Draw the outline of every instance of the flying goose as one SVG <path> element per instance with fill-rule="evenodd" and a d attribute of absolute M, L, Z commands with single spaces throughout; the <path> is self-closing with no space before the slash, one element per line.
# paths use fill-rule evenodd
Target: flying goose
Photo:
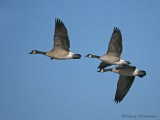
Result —
<path fill-rule="evenodd" d="M 54 46 L 52 50 L 48 52 L 44 52 L 36 50 L 34 50 L 28 54 L 40 54 L 45 55 L 51 58 L 51 60 L 54 59 L 58 59 L 62 60 L 69 59 L 80 59 L 81 57 L 81 55 L 79 54 L 75 54 L 71 52 L 70 53 L 69 47 L 70 49 L 70 43 L 67 30 L 64 24 L 60 19 L 56 18 L 55 21 L 55 27 L 54 42 Z"/>
<path fill-rule="evenodd" d="M 102 69 L 111 65 L 128 65 L 131 63 L 128 61 L 124 61 L 124 60 L 120 58 L 120 56 L 122 52 L 122 38 L 121 31 L 118 29 L 120 28 L 114 27 L 114 29 L 111 37 L 110 40 L 108 47 L 108 50 L 106 54 L 102 56 L 100 56 L 89 54 L 84 57 L 93 58 L 97 58 L 101 60 L 102 61 L 98 67 L 98 68 Z"/>
<path fill-rule="evenodd" d="M 120 103 L 126 95 L 133 83 L 136 75 L 137 76 L 138 76 L 142 78 L 143 77 L 147 74 L 146 73 L 144 70 L 139 70 L 135 68 L 137 67 L 133 66 L 122 66 L 122 65 L 115 68 L 105 69 L 98 70 L 100 71 L 97 72 L 105 72 L 110 71 L 120 74 L 120 76 L 117 84 L 117 88 L 114 101 L 118 103 Z"/>

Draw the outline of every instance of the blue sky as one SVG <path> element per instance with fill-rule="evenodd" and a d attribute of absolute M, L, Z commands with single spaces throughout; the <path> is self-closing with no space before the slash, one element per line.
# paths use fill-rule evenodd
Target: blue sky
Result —
<path fill-rule="evenodd" d="M 0 71 L 1 75 L 0 84 L 0 119 L 3 120 L 105 120 L 109 119 L 116 120 L 125 120 L 124 115 L 136 116 L 141 115 L 153 115 L 157 117 L 154 120 L 160 119 L 160 92 L 159 88 L 160 82 L 159 65 L 160 57 L 159 53 L 160 35 L 159 37 L 160 19 L 160 2 L 157 0 L 153 1 L 149 0 L 142 1 L 134 0 L 116 0 L 112 1 L 102 0 L 96 0 L 90 1 L 82 0 L 78 1 L 70 0 L 47 0 L 43 1 L 35 0 L 26 1 L 22 0 L 0 0 L 0 48 L 1 54 Z M 113 101 L 116 90 L 117 83 L 119 75 L 111 72 L 105 73 L 97 73 L 97 67 L 100 62 L 98 59 L 90 59 L 83 56 L 90 53 L 98 55 L 106 54 L 109 41 L 114 27 L 119 27 L 122 33 L 123 41 L 123 50 L 121 58 L 129 61 L 139 69 L 147 71 L 147 75 L 143 78 L 136 77 L 136 78 L 129 92 L 120 104 L 117 104 Z M 48 51 L 52 49 L 55 23 L 55 17 L 60 18 L 64 23 L 67 28 L 71 45 L 70 51 L 83 55 L 80 60 L 51 60 L 47 57 L 40 55 L 32 55 L 28 54 L 31 50 L 35 49 L 43 51 Z"/>

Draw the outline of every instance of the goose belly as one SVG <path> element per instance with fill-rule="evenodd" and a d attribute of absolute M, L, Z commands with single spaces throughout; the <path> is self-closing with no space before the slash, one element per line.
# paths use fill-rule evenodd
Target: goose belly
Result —
<path fill-rule="evenodd" d="M 69 52 L 65 52 L 57 51 L 56 52 L 52 52 L 46 55 L 49 57 L 54 58 L 52 59 L 57 59 L 62 60 L 69 59 L 73 58 L 73 53 Z"/>
<path fill-rule="evenodd" d="M 108 64 L 117 65 L 121 64 L 119 63 L 120 59 L 119 57 L 110 56 L 104 55 L 106 56 L 102 56 L 101 55 L 100 60 Z"/>

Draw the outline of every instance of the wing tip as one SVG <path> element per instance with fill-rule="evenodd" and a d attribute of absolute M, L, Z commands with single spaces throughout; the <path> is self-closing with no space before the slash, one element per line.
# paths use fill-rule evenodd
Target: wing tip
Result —
<path fill-rule="evenodd" d="M 122 99 L 116 96 L 114 100 L 113 101 L 118 104 L 119 103 L 123 100 Z"/>
<path fill-rule="evenodd" d="M 60 31 L 60 30 L 66 33 L 67 34 L 68 34 L 67 29 L 65 25 L 61 19 L 55 17 L 55 31 L 58 30 L 56 31 Z"/>
<path fill-rule="evenodd" d="M 116 32 L 121 34 L 121 32 L 119 28 L 118 27 L 114 27 L 113 33 L 117 33 Z"/>
<path fill-rule="evenodd" d="M 60 23 L 58 24 L 62 23 L 63 25 L 63 22 L 61 21 L 62 20 L 56 17 L 55 18 L 55 24 Z"/>
<path fill-rule="evenodd" d="M 114 27 L 114 29 L 112 35 L 116 34 L 117 33 L 120 37 L 122 40 L 122 36 L 121 31 L 118 27 Z"/>

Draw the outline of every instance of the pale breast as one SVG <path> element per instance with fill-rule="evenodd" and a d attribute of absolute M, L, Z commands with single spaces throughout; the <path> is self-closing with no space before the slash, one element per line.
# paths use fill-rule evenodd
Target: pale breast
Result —
<path fill-rule="evenodd" d="M 104 62 L 110 64 L 116 65 L 117 62 L 121 60 L 119 59 L 121 58 L 112 56 L 105 55 L 103 57 L 102 55 L 99 59 Z"/>
<path fill-rule="evenodd" d="M 63 59 L 61 60 L 65 59 L 69 59 L 72 58 L 72 54 L 70 52 L 64 51 L 49 51 L 51 52 L 47 52 L 46 56 L 56 59 Z"/>

